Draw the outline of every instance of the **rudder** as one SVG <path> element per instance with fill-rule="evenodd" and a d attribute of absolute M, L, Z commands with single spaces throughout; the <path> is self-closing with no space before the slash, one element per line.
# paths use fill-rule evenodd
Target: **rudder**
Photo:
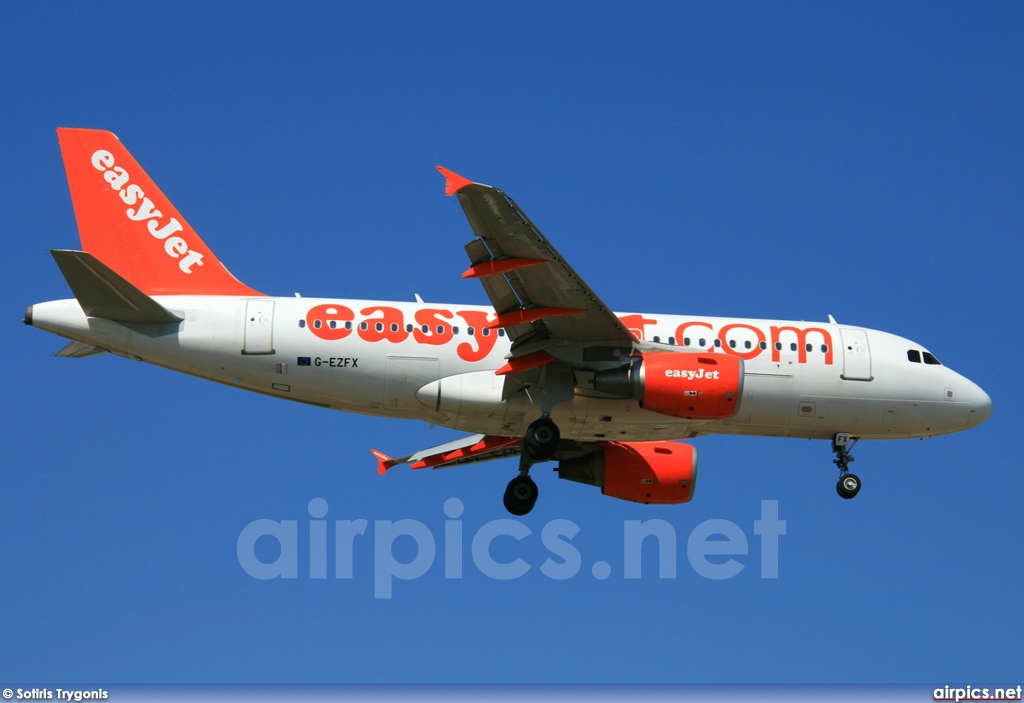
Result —
<path fill-rule="evenodd" d="M 262 294 L 238 281 L 224 266 L 117 138 L 109 131 L 58 127 L 58 135 L 83 250 L 90 253 L 147 295 L 167 295 L 184 294 L 258 296 Z"/>

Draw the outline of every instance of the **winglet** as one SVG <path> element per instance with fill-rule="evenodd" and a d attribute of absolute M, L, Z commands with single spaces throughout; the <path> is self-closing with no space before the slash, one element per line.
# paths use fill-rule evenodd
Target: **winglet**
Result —
<path fill-rule="evenodd" d="M 397 464 L 397 462 L 387 455 L 375 449 L 370 449 L 371 453 L 378 459 L 378 467 L 377 474 L 384 474 L 389 469 Z"/>
<path fill-rule="evenodd" d="M 446 179 L 446 188 L 445 192 L 446 196 L 452 196 L 462 189 L 473 184 L 473 182 L 442 166 L 435 166 Z"/>

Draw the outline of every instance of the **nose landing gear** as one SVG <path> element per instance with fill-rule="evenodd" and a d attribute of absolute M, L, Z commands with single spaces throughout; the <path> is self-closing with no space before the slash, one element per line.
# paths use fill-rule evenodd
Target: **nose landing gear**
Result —
<path fill-rule="evenodd" d="M 845 499 L 851 499 L 859 492 L 861 484 L 859 477 L 851 473 L 847 473 L 841 477 L 837 485 L 837 491 L 840 496 Z"/>
<path fill-rule="evenodd" d="M 838 495 L 845 499 L 852 499 L 859 491 L 861 487 L 861 481 L 856 475 L 849 473 L 848 464 L 856 459 L 849 452 L 857 442 L 857 438 L 851 438 L 850 433 L 837 433 L 832 442 L 832 451 L 838 456 L 833 461 L 839 469 L 841 475 L 836 487 Z"/>

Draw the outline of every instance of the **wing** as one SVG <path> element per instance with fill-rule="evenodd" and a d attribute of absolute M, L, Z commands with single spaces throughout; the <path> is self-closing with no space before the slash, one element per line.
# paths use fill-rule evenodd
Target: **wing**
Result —
<path fill-rule="evenodd" d="M 383 474 L 396 465 L 409 464 L 411 469 L 433 468 L 437 469 L 478 462 L 500 459 L 519 455 L 522 450 L 520 438 L 477 434 L 460 438 L 451 442 L 419 451 L 397 458 L 393 458 L 375 448 L 370 450 L 378 462 L 378 474 Z M 554 458 L 560 460 L 581 457 L 596 451 L 595 445 L 586 445 L 573 441 L 563 442 Z"/>
<path fill-rule="evenodd" d="M 562 357 L 552 349 L 559 347 L 614 347 L 630 349 L 636 340 L 626 327 L 572 268 L 515 203 L 502 190 L 470 181 L 439 165 L 438 170 L 446 177 L 446 195 L 456 195 L 477 238 L 465 246 L 472 266 L 462 276 L 480 280 L 498 316 L 492 327 L 504 327 L 513 342 L 509 371 L 516 372 L 541 365 L 552 359 L 534 355 L 545 350 Z"/>
<path fill-rule="evenodd" d="M 461 464 L 498 459 L 520 454 L 519 438 L 477 434 L 461 438 L 445 444 L 423 450 L 395 459 L 373 448 L 370 452 L 378 459 L 378 473 L 382 474 L 392 467 L 401 464 L 410 464 L 411 469 L 432 468 L 444 468 Z"/>

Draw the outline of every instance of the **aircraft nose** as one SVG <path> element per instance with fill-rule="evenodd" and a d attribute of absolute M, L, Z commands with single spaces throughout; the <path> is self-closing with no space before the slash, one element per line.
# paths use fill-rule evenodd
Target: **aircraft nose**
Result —
<path fill-rule="evenodd" d="M 992 407 L 992 403 L 991 399 L 986 392 L 977 385 L 972 382 L 970 385 L 970 407 L 968 419 L 968 427 L 974 427 L 980 425 L 991 415 Z"/>

